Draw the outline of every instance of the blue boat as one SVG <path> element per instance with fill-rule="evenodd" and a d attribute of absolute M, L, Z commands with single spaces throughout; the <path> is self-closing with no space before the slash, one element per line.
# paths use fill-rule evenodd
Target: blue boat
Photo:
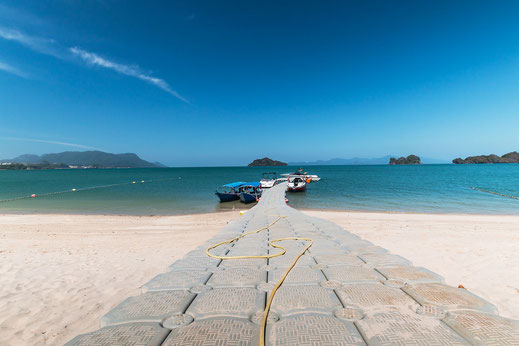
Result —
<path fill-rule="evenodd" d="M 241 199 L 239 195 L 241 191 L 240 187 L 244 184 L 247 184 L 244 182 L 233 182 L 235 183 L 231 183 L 223 185 L 217 188 L 216 192 L 215 193 L 218 197 L 220 200 L 220 202 L 227 202 L 236 200 Z"/>
<path fill-rule="evenodd" d="M 261 188 L 261 183 L 259 182 L 248 182 L 240 186 L 241 193 L 240 191 L 239 196 L 239 198 L 241 202 L 246 203 L 250 203 L 257 202 L 261 196 L 262 191 Z"/>

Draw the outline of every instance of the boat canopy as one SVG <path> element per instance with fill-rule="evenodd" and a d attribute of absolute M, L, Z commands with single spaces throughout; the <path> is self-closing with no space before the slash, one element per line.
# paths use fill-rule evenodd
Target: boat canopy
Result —
<path fill-rule="evenodd" d="M 223 186 L 228 187 L 229 187 L 233 188 L 241 186 L 247 183 L 243 182 L 233 182 L 235 183 L 231 183 L 223 185 Z"/>
<path fill-rule="evenodd" d="M 260 182 L 246 182 L 248 183 L 243 183 L 243 187 L 244 186 L 259 187 L 261 185 Z"/>

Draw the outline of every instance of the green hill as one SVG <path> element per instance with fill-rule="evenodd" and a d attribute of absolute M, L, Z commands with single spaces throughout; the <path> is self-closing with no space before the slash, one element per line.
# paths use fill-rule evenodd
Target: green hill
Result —
<path fill-rule="evenodd" d="M 106 168 L 111 167 L 118 168 L 120 167 L 135 168 L 160 167 L 160 165 L 143 160 L 133 153 L 115 154 L 98 151 L 86 151 L 82 152 L 72 151 L 66 151 L 68 152 L 45 154 L 40 156 L 29 154 L 22 155 L 10 160 L 2 160 L 3 162 L 7 162 L 29 164 L 39 164 L 43 163 L 58 164 L 63 164 L 73 166 L 93 166 Z"/>

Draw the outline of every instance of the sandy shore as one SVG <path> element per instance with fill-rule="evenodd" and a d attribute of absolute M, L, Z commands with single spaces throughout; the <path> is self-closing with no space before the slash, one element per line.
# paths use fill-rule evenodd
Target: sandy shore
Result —
<path fill-rule="evenodd" d="M 141 286 L 157 274 L 166 271 L 168 265 L 216 234 L 228 221 L 239 217 L 238 211 L 209 214 L 165 217 L 52 215 L 0 215 L 0 345 L 57 345 L 65 343 L 77 334 L 98 329 L 100 317 L 128 296 L 139 294 Z"/>
<path fill-rule="evenodd" d="M 375 244 L 385 248 L 412 261 L 415 266 L 422 266 L 443 276 L 448 284 L 454 286 L 462 285 L 471 291 L 496 305 L 501 316 L 519 320 L 519 258 L 518 254 L 519 238 L 519 216 L 467 215 L 388 213 L 343 212 L 327 211 L 305 211 L 307 214 L 329 220 Z"/>
<path fill-rule="evenodd" d="M 62 344 L 78 334 L 97 329 L 100 317 L 128 296 L 138 294 L 141 286 L 158 273 L 164 272 L 169 264 L 214 235 L 228 222 L 239 217 L 238 211 L 210 214 L 178 216 L 148 216 L 14 215 L 0 215 L 0 345 L 21 345 Z M 443 215 L 371 213 L 322 211 L 304 211 L 308 214 L 330 220 L 363 237 L 445 277 L 449 285 L 460 284 L 497 305 L 502 316 L 519 319 L 519 257 L 516 252 L 519 241 L 519 216 Z"/>

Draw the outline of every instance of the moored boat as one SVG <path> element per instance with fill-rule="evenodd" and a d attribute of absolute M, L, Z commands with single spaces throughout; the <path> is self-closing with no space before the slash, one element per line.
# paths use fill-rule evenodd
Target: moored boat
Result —
<path fill-rule="evenodd" d="M 321 178 L 316 175 L 305 175 L 306 181 L 310 180 L 312 182 L 316 181 L 320 181 Z"/>
<path fill-rule="evenodd" d="M 239 195 L 241 191 L 240 187 L 244 184 L 246 183 L 244 182 L 233 182 L 235 183 L 231 183 L 223 185 L 217 188 L 216 192 L 215 193 L 218 197 L 220 200 L 220 202 L 227 202 L 236 200 L 241 199 Z"/>
<path fill-rule="evenodd" d="M 306 182 L 303 176 L 297 175 L 291 175 L 288 177 L 287 190 L 287 191 L 292 192 L 302 192 L 306 190 Z"/>
<path fill-rule="evenodd" d="M 271 172 L 267 173 L 263 173 L 262 175 L 262 179 L 260 180 L 261 188 L 270 188 L 274 186 L 276 184 L 277 180 L 277 174 L 274 172 Z"/>
<path fill-rule="evenodd" d="M 239 194 L 239 198 L 241 202 L 246 203 L 250 203 L 257 202 L 261 196 L 262 191 L 261 188 L 261 184 L 258 182 L 251 182 L 241 185 L 240 188 L 241 192 Z"/>
<path fill-rule="evenodd" d="M 308 174 L 308 172 L 306 172 L 301 168 L 299 168 L 296 172 L 292 173 L 282 174 L 280 175 L 286 177 L 294 176 L 298 176 L 302 177 L 305 182 L 308 183 L 320 181 L 321 178 L 316 175 Z"/>

